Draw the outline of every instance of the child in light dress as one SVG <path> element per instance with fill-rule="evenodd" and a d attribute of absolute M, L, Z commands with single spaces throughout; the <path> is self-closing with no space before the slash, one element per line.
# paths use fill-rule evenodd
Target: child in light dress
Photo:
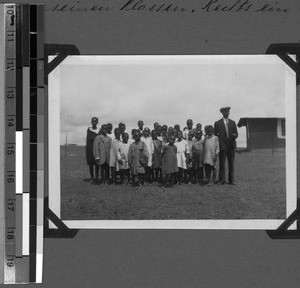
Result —
<path fill-rule="evenodd" d="M 177 140 L 175 143 L 175 145 L 177 149 L 177 159 L 178 167 L 179 171 L 178 184 L 181 185 L 183 181 L 183 178 L 184 170 L 186 170 L 190 152 L 189 147 L 189 146 L 186 140 L 183 139 L 183 135 L 181 131 L 178 131 L 177 136 Z"/>
<path fill-rule="evenodd" d="M 130 174 L 129 167 L 128 158 L 130 143 L 128 142 L 129 138 L 129 137 L 128 133 L 125 132 L 122 137 L 122 141 L 119 149 L 117 157 L 118 157 L 119 165 L 121 173 L 121 180 L 124 185 L 128 185 L 130 182 Z"/>
<path fill-rule="evenodd" d="M 115 128 L 114 131 L 115 138 L 112 142 L 110 152 L 110 168 L 111 174 L 110 172 L 111 177 L 110 182 L 112 183 L 119 184 L 119 181 L 117 181 L 118 176 L 120 176 L 119 169 L 120 171 L 120 161 L 117 156 L 120 149 L 122 143 L 121 138 L 121 132 L 119 128 Z"/>
<path fill-rule="evenodd" d="M 218 137 L 213 134 L 214 130 L 213 126 L 209 125 L 205 127 L 205 131 L 206 135 L 204 142 L 204 158 L 205 174 L 209 181 L 208 185 L 210 186 L 214 184 L 215 183 L 216 175 L 216 167 L 218 155 L 220 150 L 219 148 L 219 144 Z"/>

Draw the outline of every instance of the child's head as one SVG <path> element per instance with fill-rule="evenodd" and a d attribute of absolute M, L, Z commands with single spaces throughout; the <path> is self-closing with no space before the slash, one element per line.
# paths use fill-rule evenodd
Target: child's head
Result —
<path fill-rule="evenodd" d="M 187 126 L 189 130 L 191 130 L 193 126 L 193 123 L 192 119 L 188 119 L 187 122 Z"/>
<path fill-rule="evenodd" d="M 141 137 L 141 132 L 138 130 L 137 129 L 134 133 L 133 138 L 137 143 L 140 139 Z"/>
<path fill-rule="evenodd" d="M 168 126 L 167 125 L 163 125 L 162 128 L 163 131 L 167 132 L 168 130 Z"/>
<path fill-rule="evenodd" d="M 111 123 L 107 123 L 107 133 L 110 134 L 112 133 L 113 125 Z"/>
<path fill-rule="evenodd" d="M 161 136 L 162 130 L 162 126 L 159 125 L 156 131 L 157 131 L 157 136 Z"/>
<path fill-rule="evenodd" d="M 202 136 L 202 130 L 198 129 L 196 129 L 195 132 L 195 137 L 197 140 L 201 140 Z"/>
<path fill-rule="evenodd" d="M 119 140 L 121 135 L 121 132 L 119 128 L 115 128 L 114 131 L 115 138 Z"/>
<path fill-rule="evenodd" d="M 129 137 L 128 133 L 125 133 L 122 135 L 122 139 L 125 144 L 128 142 Z"/>
<path fill-rule="evenodd" d="M 194 131 L 192 130 L 190 130 L 188 134 L 188 140 L 191 141 L 193 139 L 194 135 Z"/>
<path fill-rule="evenodd" d="M 147 138 L 148 136 L 149 138 L 150 133 L 150 129 L 147 127 L 146 126 L 142 132 L 142 135 Z"/>
<path fill-rule="evenodd" d="M 176 132 L 180 131 L 180 126 L 181 125 L 177 124 L 175 126 L 174 124 L 174 129 Z"/>
<path fill-rule="evenodd" d="M 131 132 L 131 133 L 132 138 L 137 129 L 132 129 Z"/>
<path fill-rule="evenodd" d="M 159 125 L 158 121 L 157 123 L 156 121 L 154 124 L 154 129 L 157 130 Z"/>
<path fill-rule="evenodd" d="M 174 132 L 174 128 L 170 126 L 168 129 L 168 131 L 169 133 L 173 133 Z"/>
<path fill-rule="evenodd" d="M 175 136 L 174 135 L 170 135 L 168 138 L 169 145 L 173 146 L 175 142 Z"/>
<path fill-rule="evenodd" d="M 139 120 L 138 122 L 138 126 L 140 130 L 144 130 L 143 129 L 144 124 L 142 120 Z"/>
<path fill-rule="evenodd" d="M 91 120 L 91 124 L 93 128 L 96 128 L 98 123 L 98 118 L 96 117 L 92 117 Z"/>
<path fill-rule="evenodd" d="M 209 125 L 207 125 L 204 127 L 204 132 L 206 136 L 208 133 L 207 129 Z"/>
<path fill-rule="evenodd" d="M 183 137 L 182 131 L 178 131 L 177 134 L 178 141 L 181 141 Z"/>
<path fill-rule="evenodd" d="M 124 133 L 126 129 L 126 125 L 123 123 L 119 123 L 118 127 L 119 127 L 121 135 L 122 134 Z"/>
<path fill-rule="evenodd" d="M 166 142 L 168 138 L 168 133 L 164 131 L 163 131 L 161 135 L 162 135 L 162 137 Z"/>
<path fill-rule="evenodd" d="M 208 125 L 204 127 L 206 128 L 205 133 L 205 134 L 209 136 L 212 136 L 214 132 L 214 127 L 212 125 Z"/>
<path fill-rule="evenodd" d="M 197 123 L 196 125 L 196 129 L 201 130 L 202 130 L 202 124 L 201 123 Z"/>
<path fill-rule="evenodd" d="M 151 132 L 151 136 L 153 140 L 156 140 L 157 138 L 157 131 L 156 130 L 152 130 Z"/>
<path fill-rule="evenodd" d="M 103 124 L 101 127 L 101 131 L 102 135 L 106 136 L 107 134 L 107 132 L 108 128 L 106 124 Z"/>

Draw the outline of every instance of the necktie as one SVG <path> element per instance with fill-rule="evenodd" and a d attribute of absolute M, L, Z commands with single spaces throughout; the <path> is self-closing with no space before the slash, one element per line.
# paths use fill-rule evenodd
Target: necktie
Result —
<path fill-rule="evenodd" d="M 225 126 L 226 130 L 227 138 L 229 138 L 229 134 L 228 125 L 228 119 L 225 120 L 226 124 Z"/>

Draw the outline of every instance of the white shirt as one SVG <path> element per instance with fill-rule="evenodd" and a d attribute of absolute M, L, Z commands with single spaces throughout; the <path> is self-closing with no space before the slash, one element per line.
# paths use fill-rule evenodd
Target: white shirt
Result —
<path fill-rule="evenodd" d="M 223 117 L 223 121 L 225 126 L 226 134 L 227 132 L 227 137 L 229 137 L 229 133 L 228 128 L 229 119 L 227 117 L 227 119 Z"/>
<path fill-rule="evenodd" d="M 98 134 L 100 130 L 100 127 L 97 127 L 95 130 L 93 127 L 89 127 L 89 129 L 90 131 L 95 133 Z"/>
<path fill-rule="evenodd" d="M 189 132 L 193 130 L 193 128 L 190 129 L 186 128 L 183 132 L 183 137 L 186 141 L 188 138 L 188 136 Z"/>
<path fill-rule="evenodd" d="M 176 140 L 175 145 L 177 148 L 177 159 L 178 167 L 185 169 L 187 169 L 186 160 L 186 153 L 190 153 L 189 148 L 188 142 L 183 139 L 180 141 Z"/>
<path fill-rule="evenodd" d="M 152 156 L 154 152 L 154 146 L 152 138 L 150 137 L 145 138 L 144 135 L 142 138 L 141 136 L 141 141 L 145 143 L 149 153 L 148 166 L 149 167 L 153 166 L 152 165 Z"/>

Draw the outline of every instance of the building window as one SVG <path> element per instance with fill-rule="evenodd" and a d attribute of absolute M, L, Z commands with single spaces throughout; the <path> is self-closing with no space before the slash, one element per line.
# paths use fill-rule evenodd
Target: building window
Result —
<path fill-rule="evenodd" d="M 280 118 L 278 119 L 277 120 L 277 137 L 281 139 L 284 139 L 286 136 L 285 118 Z"/>

